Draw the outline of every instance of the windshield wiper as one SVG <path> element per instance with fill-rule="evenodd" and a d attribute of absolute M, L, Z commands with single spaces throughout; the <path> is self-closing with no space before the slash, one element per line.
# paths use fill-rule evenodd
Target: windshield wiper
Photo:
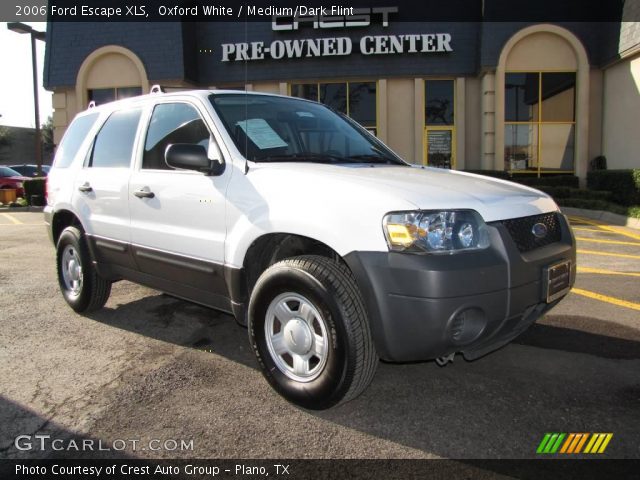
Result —
<path fill-rule="evenodd" d="M 302 153 L 300 154 L 278 155 L 269 156 L 255 159 L 256 162 L 299 162 L 328 163 L 356 163 L 349 158 L 329 154 L 309 153 Z"/>
<path fill-rule="evenodd" d="M 347 158 L 357 160 L 361 163 L 391 163 L 395 164 L 399 163 L 388 157 L 374 154 L 360 154 L 356 155 L 351 155 Z"/>

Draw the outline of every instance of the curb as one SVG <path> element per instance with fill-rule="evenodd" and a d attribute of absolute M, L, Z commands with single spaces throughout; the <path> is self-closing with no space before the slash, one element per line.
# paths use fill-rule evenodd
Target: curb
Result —
<path fill-rule="evenodd" d="M 44 208 L 44 207 L 29 206 L 25 207 L 6 207 L 2 206 L 4 207 L 0 207 L 0 212 L 29 212 L 38 213 L 43 212 Z"/>
<path fill-rule="evenodd" d="M 623 215 L 617 214 L 611 212 L 598 210 L 591 210 L 567 207 L 560 207 L 562 212 L 568 215 L 580 216 L 591 219 L 603 221 L 614 225 L 625 226 L 631 228 L 640 230 L 640 219 L 628 217 Z"/>

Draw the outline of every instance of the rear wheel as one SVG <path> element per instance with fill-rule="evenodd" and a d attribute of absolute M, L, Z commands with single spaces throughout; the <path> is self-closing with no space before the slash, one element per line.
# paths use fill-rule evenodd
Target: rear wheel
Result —
<path fill-rule="evenodd" d="M 364 391 L 374 376 L 378 360 L 372 340 L 361 295 L 349 270 L 343 265 L 328 258 L 317 256 L 301 256 L 282 261 L 270 267 L 259 278 L 252 293 L 249 308 L 249 334 L 251 343 L 264 375 L 274 389 L 290 401 L 306 408 L 323 409 L 354 398 Z"/>
<path fill-rule="evenodd" d="M 59 285 L 63 295 L 68 304 L 77 312 L 89 312 L 102 308 L 108 299 L 111 291 L 111 283 L 99 276 L 93 267 L 84 236 L 77 227 L 70 226 L 64 229 L 58 240 L 57 247 L 57 268 Z"/>

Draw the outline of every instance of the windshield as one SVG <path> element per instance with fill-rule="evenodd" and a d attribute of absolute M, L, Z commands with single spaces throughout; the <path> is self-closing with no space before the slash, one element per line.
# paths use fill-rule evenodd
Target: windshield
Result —
<path fill-rule="evenodd" d="M 378 140 L 351 119 L 339 114 L 320 104 L 293 98 L 277 97 L 263 95 L 225 94 L 220 95 L 212 94 L 210 100 L 239 151 L 249 160 L 257 162 L 283 162 L 288 161 L 330 163 L 363 163 L 406 164 Z"/>
<path fill-rule="evenodd" d="M 21 174 L 11 168 L 7 167 L 0 167 L 0 177 L 8 177 L 21 176 Z"/>

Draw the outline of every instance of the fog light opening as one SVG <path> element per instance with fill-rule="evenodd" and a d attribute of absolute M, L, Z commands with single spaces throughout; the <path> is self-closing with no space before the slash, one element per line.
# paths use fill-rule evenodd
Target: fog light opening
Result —
<path fill-rule="evenodd" d="M 478 307 L 465 308 L 455 313 L 450 320 L 449 327 L 450 337 L 454 344 L 459 345 L 463 345 L 471 343 L 479 337 L 483 331 L 487 323 L 486 316 L 483 310 Z"/>

